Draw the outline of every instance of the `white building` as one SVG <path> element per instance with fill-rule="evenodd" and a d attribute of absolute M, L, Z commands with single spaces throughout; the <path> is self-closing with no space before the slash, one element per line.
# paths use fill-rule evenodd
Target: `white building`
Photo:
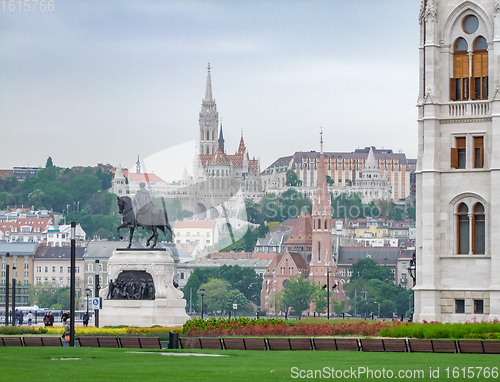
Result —
<path fill-rule="evenodd" d="M 500 184 L 500 149 L 500 96 L 498 82 L 500 78 L 500 2 L 496 0 L 477 0 L 473 2 L 460 0 L 423 0 L 419 19 L 421 28 L 420 51 L 420 89 L 418 107 L 418 138 L 417 195 L 417 253 L 415 299 L 415 320 L 461 322 L 474 319 L 487 321 L 500 318 L 500 235 L 500 195 L 498 191 Z"/>

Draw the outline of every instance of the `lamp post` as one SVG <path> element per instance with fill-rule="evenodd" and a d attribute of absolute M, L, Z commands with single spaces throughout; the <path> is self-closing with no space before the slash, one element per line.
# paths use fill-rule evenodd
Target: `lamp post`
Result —
<path fill-rule="evenodd" d="M 16 326 L 16 321 L 15 310 L 16 306 L 15 302 L 16 294 L 16 285 L 17 281 L 15 275 L 16 266 L 13 264 L 12 268 L 13 272 L 12 285 L 12 326 Z"/>
<path fill-rule="evenodd" d="M 76 262 L 76 223 L 74 220 L 71 224 L 71 259 L 70 268 L 71 272 L 70 277 L 70 347 L 74 347 L 74 336 L 75 314 L 75 296 L 76 288 L 75 284 Z"/>
<path fill-rule="evenodd" d="M 99 259 L 96 259 L 95 262 L 96 269 L 95 280 L 95 297 L 98 298 L 99 296 L 99 291 L 100 287 L 99 282 L 99 271 L 98 267 L 99 263 Z M 99 311 L 98 309 L 94 311 L 95 313 L 95 327 L 99 328 Z"/>
<path fill-rule="evenodd" d="M 9 270 L 10 264 L 9 266 L 10 257 L 10 253 L 6 253 L 6 263 L 7 261 L 6 268 L 6 286 L 5 293 L 6 291 L 5 302 L 5 326 L 8 326 L 9 322 L 9 280 L 10 274 Z"/>
<path fill-rule="evenodd" d="M 205 288 L 200 288 L 201 304 L 201 318 L 203 319 L 204 304 Z"/>
<path fill-rule="evenodd" d="M 408 271 L 413 280 L 413 288 L 416 284 L 416 253 L 414 250 L 412 258 L 410 261 Z"/>
<path fill-rule="evenodd" d="M 86 310 L 88 316 L 89 310 L 89 298 L 91 293 L 91 289 L 87 287 L 86 290 L 85 288 L 87 298 L 86 303 Z"/>

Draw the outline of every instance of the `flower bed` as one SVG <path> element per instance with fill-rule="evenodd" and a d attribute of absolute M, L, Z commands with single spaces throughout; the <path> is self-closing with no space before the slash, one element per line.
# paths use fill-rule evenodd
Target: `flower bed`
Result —
<path fill-rule="evenodd" d="M 351 335 L 376 336 L 384 328 L 389 328 L 402 324 L 397 321 L 386 321 L 388 322 L 351 320 L 352 321 L 334 320 L 318 323 L 301 322 L 296 320 L 266 319 L 251 319 L 243 318 L 235 319 L 211 318 L 206 320 L 197 319 L 189 320 L 184 326 L 184 333 L 188 336 L 232 336 L 236 335 L 251 336 L 342 336 Z"/>

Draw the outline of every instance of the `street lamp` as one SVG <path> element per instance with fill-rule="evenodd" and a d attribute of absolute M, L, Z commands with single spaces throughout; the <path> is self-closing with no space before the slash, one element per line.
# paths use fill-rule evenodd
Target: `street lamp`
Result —
<path fill-rule="evenodd" d="M 16 285 L 17 281 L 15 275 L 16 277 L 16 272 L 14 272 L 16 269 L 16 265 L 13 264 L 12 268 L 13 272 L 12 285 L 12 318 L 11 316 L 12 322 L 12 326 L 16 326 L 16 319 L 15 310 L 16 304 L 15 306 L 16 300 Z"/>
<path fill-rule="evenodd" d="M 100 271 L 98 267 L 99 267 L 99 259 L 96 259 L 95 262 L 96 273 L 95 276 L 95 297 L 99 299 L 99 294 L 100 284 L 99 286 L 100 280 Z M 95 310 L 95 327 L 99 327 L 99 309 Z"/>
<path fill-rule="evenodd" d="M 201 318 L 203 319 L 204 302 L 205 290 L 205 288 L 200 288 L 201 304 Z"/>
<path fill-rule="evenodd" d="M 85 288 L 87 298 L 86 309 L 87 314 L 88 316 L 89 308 L 89 298 L 91 293 L 91 289 L 87 287 L 86 290 Z"/>
<path fill-rule="evenodd" d="M 76 268 L 76 222 L 72 220 L 71 225 L 71 251 L 70 268 L 71 272 L 70 277 L 70 346 L 74 348 L 74 333 L 76 301 L 75 302 L 76 287 L 75 283 L 76 275 L 75 276 Z"/>
<path fill-rule="evenodd" d="M 6 253 L 6 283 L 5 294 L 6 292 L 5 301 L 5 326 L 8 326 L 9 322 L 9 277 L 10 277 L 9 273 L 9 269 L 10 265 L 9 264 L 10 258 L 10 253 Z"/>
<path fill-rule="evenodd" d="M 413 280 L 413 286 L 417 285 L 416 284 L 416 253 L 414 250 L 412 258 L 410 261 L 408 271 Z"/>

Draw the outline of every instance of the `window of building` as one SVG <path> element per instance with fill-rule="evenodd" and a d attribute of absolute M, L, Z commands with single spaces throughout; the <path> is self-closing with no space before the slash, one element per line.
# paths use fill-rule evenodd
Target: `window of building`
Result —
<path fill-rule="evenodd" d="M 488 98 L 488 52 L 487 50 L 488 46 L 485 38 L 481 36 L 474 41 L 474 50 L 472 60 L 472 77 L 470 82 L 471 92 L 471 99 L 478 100 L 484 100 Z"/>
<path fill-rule="evenodd" d="M 62 266 L 60 266 L 60 273 L 64 273 L 63 272 L 64 267 Z"/>
<path fill-rule="evenodd" d="M 458 254 L 469 254 L 469 225 L 468 208 L 465 203 L 461 203 L 458 207 L 457 215 L 458 245 Z"/>
<path fill-rule="evenodd" d="M 465 313 L 465 300 L 463 299 L 456 299 L 455 302 L 455 313 Z"/>
<path fill-rule="evenodd" d="M 48 273 L 48 267 L 47 266 L 45 267 L 44 268 L 45 273 Z"/>
<path fill-rule="evenodd" d="M 80 267 L 78 266 L 76 266 L 76 272 L 74 273 L 79 273 L 80 271 Z"/>
<path fill-rule="evenodd" d="M 41 273 L 42 269 L 41 266 L 37 266 L 36 268 L 36 272 L 38 273 Z"/>
<path fill-rule="evenodd" d="M 180 279 L 184 279 L 184 274 L 182 271 L 180 274 Z"/>
<path fill-rule="evenodd" d="M 478 254 L 485 254 L 485 212 L 484 207 L 481 203 L 477 203 L 474 207 L 473 220 L 473 230 L 472 234 L 473 238 L 472 242 L 473 248 L 473 253 Z"/>
<path fill-rule="evenodd" d="M 474 168 L 483 168 L 484 166 L 484 137 L 473 137 L 474 147 Z"/>
<path fill-rule="evenodd" d="M 93 265 L 94 264 L 90 263 L 88 265 L 88 272 L 93 272 Z"/>
<path fill-rule="evenodd" d="M 455 147 L 451 149 L 451 167 L 455 168 L 466 169 L 466 137 L 455 137 Z"/>
<path fill-rule="evenodd" d="M 93 283 L 93 277 L 92 276 L 88 276 L 88 285 L 92 285 Z"/>
<path fill-rule="evenodd" d="M 52 266 L 52 272 L 55 273 L 56 271 L 56 267 L 54 266 Z"/>
<path fill-rule="evenodd" d="M 483 314 L 484 312 L 484 301 L 482 300 L 474 300 L 474 313 L 477 314 Z"/>
<path fill-rule="evenodd" d="M 341 269 L 340 272 L 340 276 L 345 276 L 345 269 Z"/>
<path fill-rule="evenodd" d="M 461 37 L 455 41 L 453 57 L 453 76 L 450 81 L 450 99 L 456 101 L 468 100 L 469 74 L 469 57 L 467 53 L 468 47 L 467 41 Z"/>

